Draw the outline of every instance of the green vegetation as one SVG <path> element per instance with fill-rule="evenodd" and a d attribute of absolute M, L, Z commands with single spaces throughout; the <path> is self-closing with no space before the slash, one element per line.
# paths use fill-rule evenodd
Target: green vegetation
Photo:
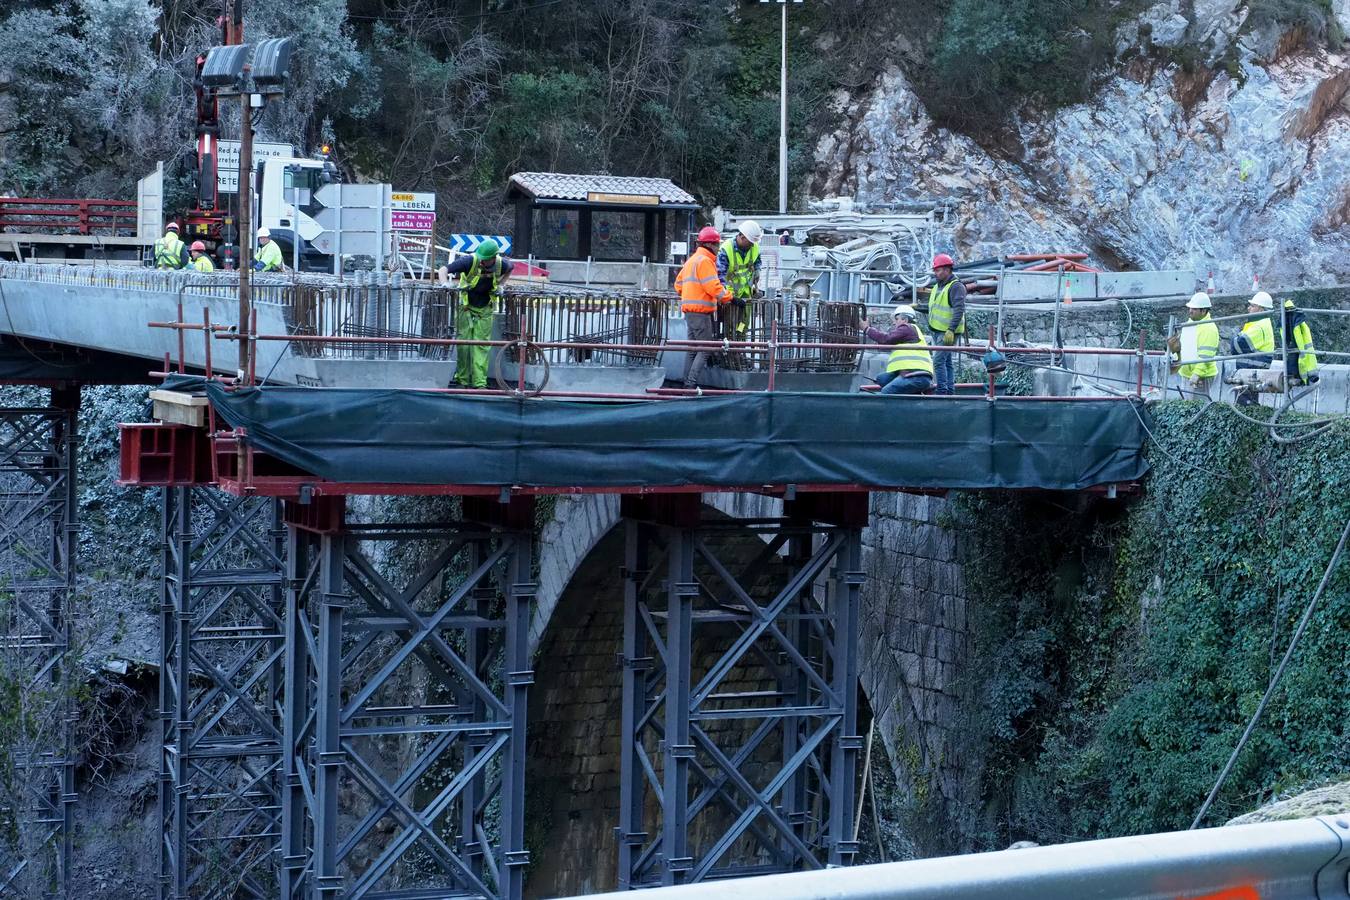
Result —
<path fill-rule="evenodd" d="M 1113 55 L 1114 29 L 1142 4 L 1104 2 L 1100 0 L 1008 0 L 996 4 L 983 0 L 952 0 L 940 33 L 932 42 L 929 71 L 924 81 L 929 107 L 936 119 L 980 131 L 999 121 L 1023 99 L 1054 106 L 1086 100 L 1096 78 Z"/>
<path fill-rule="evenodd" d="M 1304 29 L 1312 40 L 1335 47 L 1343 41 L 1345 36 L 1333 10 L 1331 0 L 1252 0 L 1248 3 L 1249 15 L 1245 27 L 1251 31 L 1276 26 Z"/>
<path fill-rule="evenodd" d="M 1184 828 L 1195 814 L 1265 689 L 1350 513 L 1350 449 L 1345 422 L 1300 444 L 1276 444 L 1263 427 L 1240 419 L 1230 408 L 1175 402 L 1154 407 L 1152 469 L 1143 498 L 1128 504 L 1102 501 L 1071 503 L 1017 494 L 963 496 L 953 526 L 962 534 L 966 584 L 980 600 L 974 616 L 972 744 L 984 755 L 983 821 L 967 821 L 960 843 L 993 848 L 1022 838 L 1046 842 Z M 1350 562 L 1341 562 L 1280 688 L 1209 816 L 1211 825 L 1259 806 L 1274 795 L 1310 786 L 1350 771 L 1350 744 L 1347 740 L 1346 629 L 1350 622 Z"/>

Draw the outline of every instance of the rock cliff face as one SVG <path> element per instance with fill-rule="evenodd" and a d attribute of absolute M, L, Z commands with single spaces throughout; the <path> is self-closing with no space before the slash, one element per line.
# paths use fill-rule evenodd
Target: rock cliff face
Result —
<path fill-rule="evenodd" d="M 1088 102 L 1049 113 L 1020 112 L 997 151 L 935 125 L 900 68 L 888 68 L 866 92 L 834 99 L 847 127 L 819 140 L 816 195 L 853 194 L 865 201 L 937 199 L 951 202 L 946 239 L 967 258 L 1021 250 L 1082 248 L 1102 262 L 1149 268 L 1194 269 L 1200 282 L 1212 271 L 1219 289 L 1244 290 L 1257 274 L 1264 285 L 1280 288 L 1350 282 L 1350 56 L 1300 46 L 1297 33 L 1245 25 L 1247 8 L 1235 0 L 1173 0 L 1158 4 L 1117 32 L 1118 67 Z M 1336 0 L 1334 8 L 1342 24 L 1350 29 L 1350 0 Z M 1184 45 L 1190 66 L 1170 61 Z"/>

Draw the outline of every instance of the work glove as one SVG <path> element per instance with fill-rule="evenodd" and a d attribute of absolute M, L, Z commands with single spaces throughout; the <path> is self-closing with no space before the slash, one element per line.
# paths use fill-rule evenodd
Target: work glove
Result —
<path fill-rule="evenodd" d="M 743 309 L 747 306 L 747 302 L 745 298 L 735 298 L 732 302 L 734 306 L 739 309 Z"/>
<path fill-rule="evenodd" d="M 1180 353 L 1180 342 L 1179 337 L 1174 335 L 1167 339 L 1167 344 L 1169 351 L 1179 357 Z"/>
<path fill-rule="evenodd" d="M 1198 388 L 1200 380 L 1198 376 L 1191 376 L 1188 381 L 1189 385 L 1193 389 Z"/>
<path fill-rule="evenodd" d="M 947 330 L 942 337 L 942 342 L 944 346 L 951 346 L 955 344 L 956 340 L 956 336 L 953 330 Z"/>

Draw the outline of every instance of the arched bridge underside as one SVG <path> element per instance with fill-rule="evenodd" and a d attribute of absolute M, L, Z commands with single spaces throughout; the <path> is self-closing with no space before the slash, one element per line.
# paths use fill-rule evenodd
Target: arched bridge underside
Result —
<path fill-rule="evenodd" d="M 584 889 L 682 883 L 850 863 L 858 759 L 858 618 L 864 575 L 860 546 L 872 492 L 977 487 L 1113 491 L 1143 477 L 1143 412 L 1126 401 L 886 402 L 886 398 L 791 394 L 606 405 L 456 397 L 426 393 L 268 388 L 228 391 L 208 384 L 202 425 L 124 425 L 122 481 L 164 491 L 161 813 L 165 824 L 161 874 L 163 897 L 518 897 Z M 751 510 L 731 497 L 775 497 Z M 580 505 L 582 518 L 557 515 L 565 504 Z"/>

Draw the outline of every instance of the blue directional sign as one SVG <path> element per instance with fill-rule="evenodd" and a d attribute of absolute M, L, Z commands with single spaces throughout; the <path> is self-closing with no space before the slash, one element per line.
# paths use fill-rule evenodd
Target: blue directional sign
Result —
<path fill-rule="evenodd" d="M 512 248 L 512 241 L 511 236 L 497 235 L 456 233 L 449 236 L 448 246 L 454 251 L 466 253 L 470 253 L 481 243 L 489 238 L 496 241 L 502 253 L 509 255 Z"/>

